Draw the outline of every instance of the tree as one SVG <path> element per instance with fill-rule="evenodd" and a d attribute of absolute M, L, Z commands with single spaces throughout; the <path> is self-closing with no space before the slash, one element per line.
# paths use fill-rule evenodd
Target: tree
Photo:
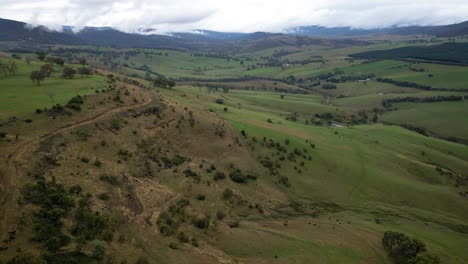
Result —
<path fill-rule="evenodd" d="M 87 63 L 85 58 L 81 58 L 80 57 L 79 62 L 81 65 L 86 65 L 86 63 Z"/>
<path fill-rule="evenodd" d="M 53 65 L 49 63 L 47 63 L 42 65 L 40 71 L 42 71 L 46 77 L 50 77 L 51 75 L 54 71 Z"/>
<path fill-rule="evenodd" d="M 82 68 L 78 68 L 78 72 L 81 76 L 82 78 L 84 75 L 88 76 L 92 74 L 92 72 L 90 68 L 84 67 L 80 67 Z"/>
<path fill-rule="evenodd" d="M 176 84 L 176 82 L 174 80 L 170 79 L 169 78 L 168 83 L 169 88 L 173 88 Z"/>
<path fill-rule="evenodd" d="M 46 76 L 44 72 L 40 71 L 32 71 L 30 75 L 30 79 L 38 86 L 40 86 L 40 82 L 45 79 Z"/>
<path fill-rule="evenodd" d="M 29 66 L 31 62 L 31 57 L 28 56 L 24 58 L 25 61 Z"/>
<path fill-rule="evenodd" d="M 410 238 L 407 236 L 405 234 L 391 231 L 386 231 L 382 240 L 382 245 L 387 252 L 390 256 L 397 263 L 404 263 L 402 264 L 410 263 L 414 263 L 417 258 L 418 254 L 426 251 L 425 245 L 422 241 L 415 239 Z"/>
<path fill-rule="evenodd" d="M 9 74 L 10 75 L 15 75 L 17 71 L 17 66 L 15 61 L 9 61 L 6 63 L 1 63 L 0 61 L 0 72 L 5 75 Z"/>
<path fill-rule="evenodd" d="M 104 241 L 96 240 L 92 242 L 92 255 L 94 258 L 101 259 L 104 257 L 106 249 L 106 245 Z"/>
<path fill-rule="evenodd" d="M 57 58 L 54 58 L 55 65 L 56 64 L 60 66 L 63 66 L 65 62 L 62 58 L 55 57 Z"/>
<path fill-rule="evenodd" d="M 47 54 L 47 52 L 37 52 L 36 54 L 38 59 L 42 61 L 46 58 Z"/>
<path fill-rule="evenodd" d="M 65 67 L 63 70 L 62 77 L 64 78 L 73 79 L 75 74 L 76 74 L 76 70 L 70 67 Z"/>
<path fill-rule="evenodd" d="M 166 88 L 173 88 L 176 84 L 177 83 L 173 80 L 169 79 L 164 76 L 159 76 L 153 80 L 153 84 L 157 87 Z"/>

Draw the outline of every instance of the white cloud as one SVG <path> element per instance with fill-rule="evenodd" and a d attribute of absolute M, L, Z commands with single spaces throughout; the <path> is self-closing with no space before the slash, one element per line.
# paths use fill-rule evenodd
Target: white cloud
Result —
<path fill-rule="evenodd" d="M 468 0 L 414 0 L 410 1 L 404 0 L 293 0 L 286 1 L 280 0 L 237 0 L 233 1 L 213 0 L 101 0 L 0 0 L 0 17 L 28 22 L 34 24 L 41 24 L 54 28 L 58 28 L 62 25 L 70 25 L 79 28 L 86 26 L 111 26 L 129 32 L 133 32 L 140 28 L 155 28 L 157 32 L 188 31 L 196 29 L 208 29 L 212 30 L 250 32 L 257 31 L 282 31 L 290 27 L 302 25 L 347 26 L 359 28 L 369 28 L 399 25 L 422 25 L 447 24 L 468 20 Z"/>

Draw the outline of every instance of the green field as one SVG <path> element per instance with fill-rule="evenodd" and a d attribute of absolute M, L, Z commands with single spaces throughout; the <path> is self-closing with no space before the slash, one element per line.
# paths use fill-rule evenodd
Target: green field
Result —
<path fill-rule="evenodd" d="M 20 60 L 15 60 L 18 66 L 18 73 L 14 76 L 0 76 L 0 91 L 2 95 L 0 98 L 0 119 L 7 118 L 13 116 L 22 116 L 33 113 L 36 109 L 40 109 L 57 104 L 64 104 L 71 98 L 77 95 L 92 94 L 96 89 L 100 89 L 104 87 L 105 81 L 103 77 L 95 75 L 88 77 L 83 77 L 77 76 L 72 80 L 60 78 L 60 74 L 61 67 L 55 66 L 56 72 L 51 77 L 47 78 L 38 86 L 31 81 L 29 77 L 31 71 L 39 69 L 42 63 L 34 61 L 29 65 Z"/>
<path fill-rule="evenodd" d="M 307 161 L 300 174 L 293 168 L 297 163 L 282 162 L 281 173 L 288 176 L 292 187 L 283 189 L 300 201 L 313 204 L 324 201 L 337 204 L 341 207 L 346 218 L 356 218 L 362 221 L 368 217 L 372 219 L 382 217 L 383 224 L 377 225 L 371 222 L 362 225 L 368 228 L 403 230 L 407 233 L 420 237 L 449 263 L 458 258 L 466 259 L 468 255 L 460 248 L 458 243 L 466 242 L 466 234 L 446 230 L 453 224 L 463 224 L 468 217 L 468 209 L 465 199 L 458 195 L 451 182 L 440 175 L 432 164 L 437 164 L 461 174 L 467 171 L 468 150 L 465 146 L 423 136 L 396 126 L 374 125 L 363 125 L 346 128 L 317 127 L 285 120 L 283 113 L 287 111 L 313 111 L 315 104 L 320 104 L 320 97 L 287 96 L 288 100 L 283 101 L 270 93 L 234 92 L 227 94 L 211 95 L 189 87 L 177 88 L 190 97 L 180 97 L 182 103 L 197 104 L 196 96 L 208 107 L 213 109 L 239 131 L 244 130 L 249 136 L 259 138 L 266 137 L 281 142 L 287 138 L 292 142 L 287 148 L 308 149 L 313 161 Z M 445 121 L 453 127 L 453 122 L 461 123 L 465 111 Z M 229 111 L 224 111 L 222 106 L 214 103 L 214 99 L 220 97 L 225 98 Z M 349 254 L 359 254 L 353 251 L 337 253 L 330 260 L 338 261 Z M 253 156 L 269 155 L 269 151 L 256 147 Z M 446 114 L 453 114 L 450 109 L 464 109 L 455 103 L 452 108 L 448 106 Z M 412 118 L 402 110 L 389 112 Z M 305 139 L 317 144 L 315 149 L 311 149 Z M 238 254 L 252 254 L 245 247 Z M 424 228 L 424 222 L 430 222 L 431 229 Z M 304 259 L 313 260 L 310 255 L 305 256 L 301 253 Z M 441 120 L 435 115 L 434 124 Z M 429 108 L 431 104 L 418 104 Z M 275 178 L 265 180 L 276 182 Z M 438 240 L 442 234 L 445 240 Z M 440 110 L 446 103 L 441 103 Z M 427 113 L 427 120 L 432 113 Z M 315 243 L 313 238 L 306 238 Z M 306 240 L 299 240 L 300 245 Z M 266 121 L 271 118 L 272 124 Z"/>
<path fill-rule="evenodd" d="M 367 61 L 348 57 L 352 53 L 418 45 L 435 45 L 447 39 L 415 39 L 415 43 L 395 39 L 381 41 L 373 38 L 368 45 L 340 48 L 324 46 L 291 46 L 281 43 L 274 47 L 230 50 L 221 54 L 179 50 L 66 47 L 52 56 L 85 58 L 90 66 L 114 75 L 116 86 L 105 93 L 93 94 L 107 86 L 107 78 L 96 74 L 89 77 L 60 78 L 61 67 L 55 66 L 56 72 L 37 86 L 29 79 L 29 73 L 44 64 L 34 59 L 30 65 L 17 59 L 18 71 L 14 76 L 0 76 L 0 121 L 13 116 L 28 118 L 37 109 L 65 103 L 76 95 L 87 95 L 82 111 L 69 120 L 65 117 L 53 120 L 45 115 L 39 122 L 15 124 L 4 123 L 0 145 L 7 148 L 4 154 L 21 153 L 25 162 L 29 152 L 50 143 L 38 141 L 36 146 L 27 146 L 49 130 L 57 131 L 57 155 L 53 147 L 48 153 L 61 162 L 45 168 L 43 175 L 71 185 L 78 184 L 84 188 L 74 198 L 89 197 L 91 209 L 109 213 L 115 234 L 106 240 L 107 250 L 119 257 L 114 260 L 136 263 L 140 255 L 150 262 L 168 262 L 191 263 L 197 256 L 200 263 L 220 262 L 225 263 L 393 263 L 381 245 L 384 231 L 398 231 L 425 242 L 428 253 L 437 255 L 445 263 L 466 263 L 468 259 L 468 177 L 468 100 L 449 101 L 447 96 L 468 96 L 459 89 L 468 88 L 468 67 L 390 60 Z M 453 90 L 449 91 L 431 91 L 378 82 L 369 75 Z M 8 250 L 11 256 L 30 239 L 31 222 L 36 218 L 27 218 L 18 242 Z M 83 241 L 72 233 L 72 242 L 62 250 L 77 250 L 89 254 L 91 241 Z M 31 158 L 13 175 L 32 181 L 29 170 L 41 162 Z M 171 89 L 159 84 L 160 74 L 174 80 L 178 84 Z M 322 57 L 325 63 L 289 64 L 287 63 Z M 75 222 L 74 209 L 62 221 L 67 228 Z M 404 98 L 413 102 L 383 104 L 384 99 Z M 15 199 L 12 204 L 32 215 L 33 208 L 21 204 Z M 283 67 L 264 66 L 273 62 L 284 62 Z M 430 98 L 439 102 L 425 103 L 421 98 Z M 235 180 L 236 171 L 247 178 Z M 179 202 L 186 199 L 184 207 L 177 208 Z M 297 80 L 283 79 L 292 74 Z M 16 150 L 25 143 L 23 152 Z M 274 57 L 281 50 L 285 55 Z"/>
<path fill-rule="evenodd" d="M 467 124 L 468 108 L 468 102 L 466 101 L 454 102 L 419 103 L 399 103 L 395 105 L 398 110 L 385 113 L 382 117 L 382 121 L 398 124 L 410 124 L 417 127 L 423 127 L 434 133 L 447 137 L 454 137 L 468 140 L 468 128 Z"/>

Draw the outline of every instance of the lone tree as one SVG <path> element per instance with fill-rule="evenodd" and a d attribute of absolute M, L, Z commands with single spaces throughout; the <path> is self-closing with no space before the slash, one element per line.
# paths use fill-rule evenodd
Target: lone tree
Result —
<path fill-rule="evenodd" d="M 37 52 L 36 54 L 38 59 L 42 61 L 46 58 L 47 54 L 47 52 Z"/>
<path fill-rule="evenodd" d="M 30 75 L 30 79 L 38 86 L 40 86 L 40 82 L 45 79 L 46 76 L 44 72 L 40 71 L 32 71 Z"/>
<path fill-rule="evenodd" d="M 169 79 L 164 76 L 158 76 L 157 78 L 153 80 L 153 84 L 157 87 L 166 88 L 173 88 L 176 84 L 177 83 L 173 80 Z"/>
<path fill-rule="evenodd" d="M 389 231 L 386 231 L 382 240 L 382 246 L 396 263 L 414 263 L 419 253 L 426 251 L 426 246 L 422 241 L 415 239 L 409 237 L 402 233 Z"/>
<path fill-rule="evenodd" d="M 65 78 L 69 79 L 73 79 L 75 74 L 76 74 L 76 70 L 70 67 L 65 67 L 63 70 L 62 77 Z"/>
<path fill-rule="evenodd" d="M 17 71 L 17 67 L 16 62 L 12 61 L 7 61 L 9 62 L 5 63 L 0 62 L 0 73 L 4 74 L 5 75 L 15 75 Z"/>
<path fill-rule="evenodd" d="M 50 77 L 51 75 L 54 71 L 53 65 L 49 63 L 48 63 L 41 65 L 41 70 L 45 75 L 46 77 Z"/>
<path fill-rule="evenodd" d="M 82 78 L 84 75 L 88 76 L 92 74 L 92 72 L 90 68 L 84 67 L 80 67 L 82 68 L 78 68 L 78 72 L 81 76 Z"/>

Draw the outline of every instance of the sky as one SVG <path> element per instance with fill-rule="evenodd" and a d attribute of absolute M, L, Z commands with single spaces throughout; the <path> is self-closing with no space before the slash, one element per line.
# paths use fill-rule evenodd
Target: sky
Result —
<path fill-rule="evenodd" d="M 378 28 L 392 26 L 423 25 L 439 25 L 456 23 L 468 20 L 468 0 L 280 0 L 131 0 L 0 0 L 0 18 L 4 18 L 26 22 L 35 25 L 44 25 L 54 29 L 60 29 L 62 25 L 74 26 L 78 30 L 86 26 L 110 26 L 126 32 L 135 32 L 143 28 L 153 28 L 155 33 L 186 32 L 198 29 L 204 29 L 229 32 L 253 32 L 257 31 L 280 32 L 285 32 L 288 28 L 307 25 L 318 25 L 330 27 L 339 26 L 349 26 L 355 28 Z"/>

